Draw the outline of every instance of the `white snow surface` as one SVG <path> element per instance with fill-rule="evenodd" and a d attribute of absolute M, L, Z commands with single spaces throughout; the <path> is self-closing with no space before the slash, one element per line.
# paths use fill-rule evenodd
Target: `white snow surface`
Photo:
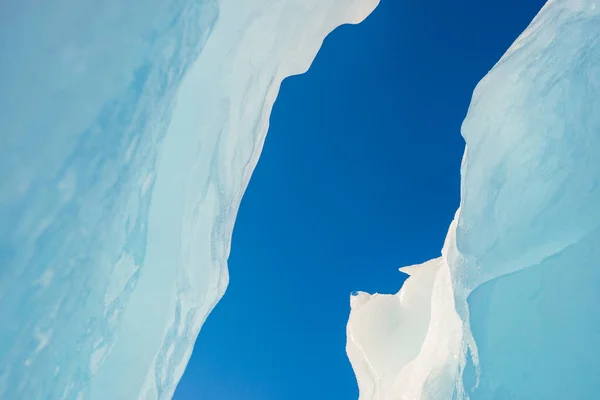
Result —
<path fill-rule="evenodd" d="M 410 276 L 397 295 L 361 294 L 351 299 L 351 312 L 347 328 L 347 351 L 356 375 L 362 400 L 472 399 L 491 400 L 524 399 L 598 399 L 600 367 L 600 314 L 595 311 L 600 301 L 600 82 L 600 0 L 551 0 L 476 88 L 462 130 L 467 145 L 461 169 L 461 205 L 449 229 L 441 258 L 405 270 Z"/>
<path fill-rule="evenodd" d="M 228 278 L 226 263 L 236 211 L 262 147 L 272 106 L 283 78 L 306 71 L 328 33 L 341 24 L 361 22 L 376 6 L 379 0 L 153 0 L 57 1 L 7 0 L 0 14 L 0 308 L 0 399 L 95 399 L 99 400 L 170 399 L 188 361 L 201 325 L 226 289 Z"/>

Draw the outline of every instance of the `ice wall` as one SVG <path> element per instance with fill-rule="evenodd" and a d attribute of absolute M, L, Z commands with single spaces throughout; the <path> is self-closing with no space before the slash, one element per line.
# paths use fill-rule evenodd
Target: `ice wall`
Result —
<path fill-rule="evenodd" d="M 265 138 L 271 108 L 283 78 L 306 71 L 326 35 L 339 24 L 361 22 L 375 7 L 379 0 L 204 0 L 52 1 L 11 0 L 3 3 L 0 18 L 0 290 L 0 399 L 135 399 L 170 398 L 190 356 L 199 328 L 228 285 L 226 262 L 235 215 Z"/>
<path fill-rule="evenodd" d="M 448 233 L 441 260 L 432 261 L 439 265 L 433 284 L 411 275 L 400 292 L 387 301 L 395 306 L 385 309 L 376 304 L 381 295 L 360 294 L 353 302 L 348 328 L 348 353 L 358 378 L 361 400 L 432 399 L 466 398 L 479 399 L 598 399 L 597 377 L 600 373 L 600 318 L 594 310 L 600 302 L 600 91 L 600 0 L 555 0 L 548 3 L 487 76 L 477 86 L 462 130 L 468 149 L 463 160 L 461 206 Z M 425 311 L 423 303 L 406 303 L 416 293 L 429 295 L 431 307 Z M 394 336 L 378 327 L 394 320 Z M 400 349 L 404 342 L 421 343 L 417 349 Z M 428 321 L 415 323 L 411 313 L 427 316 Z M 370 306 L 369 319 L 363 315 Z"/>

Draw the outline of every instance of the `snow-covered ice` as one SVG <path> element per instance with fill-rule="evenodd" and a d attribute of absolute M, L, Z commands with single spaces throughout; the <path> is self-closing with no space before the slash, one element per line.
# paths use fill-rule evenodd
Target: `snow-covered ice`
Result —
<path fill-rule="evenodd" d="M 600 301 L 600 100 L 600 0 L 551 0 L 477 87 L 462 129 L 467 146 L 461 169 L 461 204 L 447 236 L 441 258 L 407 270 L 414 270 L 397 296 L 359 294 L 353 298 L 348 328 L 347 350 L 358 380 L 361 400 L 470 399 L 595 399 L 599 397 L 600 353 L 600 314 L 595 311 Z"/>

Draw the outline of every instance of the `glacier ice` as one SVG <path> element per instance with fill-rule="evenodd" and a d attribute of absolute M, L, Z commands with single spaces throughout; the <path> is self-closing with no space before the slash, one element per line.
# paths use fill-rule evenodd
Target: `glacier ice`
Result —
<path fill-rule="evenodd" d="M 3 3 L 0 22 L 0 320 L 0 399 L 135 399 L 170 398 L 190 356 L 193 344 L 204 320 L 224 292 L 228 281 L 226 265 L 232 228 L 238 206 L 261 149 L 268 126 L 268 118 L 282 79 L 307 70 L 326 35 L 340 24 L 361 22 L 376 6 L 379 0 L 210 0 L 52 1 L 11 0 Z"/>
<path fill-rule="evenodd" d="M 352 309 L 347 328 L 347 351 L 358 380 L 361 400 L 464 399 L 595 399 L 599 397 L 600 353 L 600 318 L 595 310 L 600 301 L 600 97 L 600 0 L 550 0 L 495 66 L 476 87 L 462 131 L 467 146 L 461 169 L 461 204 L 448 233 L 441 258 L 405 270 L 410 276 L 397 295 L 359 294 L 351 299 Z"/>

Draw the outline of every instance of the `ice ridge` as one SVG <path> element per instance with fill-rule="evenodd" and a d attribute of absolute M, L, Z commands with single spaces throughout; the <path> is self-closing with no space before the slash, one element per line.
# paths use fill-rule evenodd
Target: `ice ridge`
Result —
<path fill-rule="evenodd" d="M 50 3 L 12 0 L 3 3 L 0 22 L 0 320 L 0 399 L 170 399 L 189 359 L 195 339 L 206 318 L 227 287 L 228 277 L 226 264 L 234 220 L 242 196 L 262 148 L 271 109 L 283 78 L 306 71 L 326 35 L 341 24 L 361 22 L 376 6 L 379 0 L 143 0 L 122 1 L 58 0 Z"/>

